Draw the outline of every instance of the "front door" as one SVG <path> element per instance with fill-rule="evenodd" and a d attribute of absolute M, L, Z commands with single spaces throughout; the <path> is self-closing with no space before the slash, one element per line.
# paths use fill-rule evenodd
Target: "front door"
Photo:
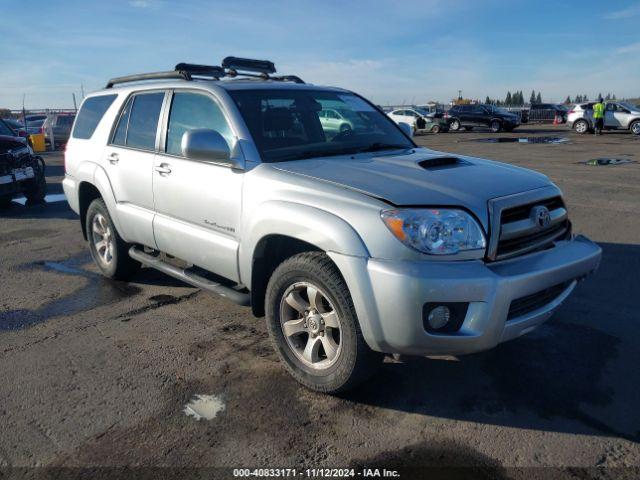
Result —
<path fill-rule="evenodd" d="M 217 130 L 232 147 L 235 137 L 219 103 L 208 93 L 189 90 L 174 90 L 165 123 L 167 134 L 160 153 L 155 159 L 153 170 L 153 187 L 156 214 L 153 226 L 158 249 L 234 281 L 239 281 L 237 258 L 240 233 L 239 229 L 243 178 L 243 172 L 234 171 L 229 166 L 211 162 L 190 160 L 183 157 L 181 149 L 182 134 L 191 129 L 204 128 Z"/>
<path fill-rule="evenodd" d="M 130 97 L 121 112 L 113 136 L 105 149 L 105 159 L 104 164 L 115 196 L 117 213 L 121 225 L 122 235 L 128 242 L 138 243 L 155 248 L 152 223 L 154 214 L 154 206 L 152 184 L 152 171 L 155 154 L 159 119 L 165 97 L 165 91 L 154 91 L 136 94 Z"/>

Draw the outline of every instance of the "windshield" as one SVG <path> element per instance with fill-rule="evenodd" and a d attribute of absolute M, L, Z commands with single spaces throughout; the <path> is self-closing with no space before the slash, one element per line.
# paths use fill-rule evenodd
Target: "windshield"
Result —
<path fill-rule="evenodd" d="M 411 148 L 415 146 L 401 131 L 395 123 L 369 103 L 356 95 L 348 93 L 314 90 L 289 90 L 262 89 L 258 90 L 232 90 L 228 92 L 237 104 L 265 163 L 325 156 L 351 154 L 368 151 Z M 328 112 L 340 112 L 336 116 Z"/>

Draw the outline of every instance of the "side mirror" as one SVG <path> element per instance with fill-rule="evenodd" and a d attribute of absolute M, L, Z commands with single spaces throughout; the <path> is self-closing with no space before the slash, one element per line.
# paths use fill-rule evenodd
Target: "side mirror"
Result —
<path fill-rule="evenodd" d="M 210 129 L 193 129 L 185 132 L 182 137 L 181 148 L 183 156 L 189 159 L 202 161 L 206 161 L 226 164 L 236 169 L 244 169 L 243 160 L 232 153 L 224 137 L 217 131 Z"/>
<path fill-rule="evenodd" d="M 413 130 L 412 126 L 407 123 L 403 122 L 399 122 L 398 124 L 401 130 L 410 138 L 412 138 L 413 134 Z"/>

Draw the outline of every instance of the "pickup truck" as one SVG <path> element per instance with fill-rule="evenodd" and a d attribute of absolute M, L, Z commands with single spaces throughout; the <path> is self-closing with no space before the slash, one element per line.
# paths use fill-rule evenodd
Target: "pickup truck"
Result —
<path fill-rule="evenodd" d="M 272 62 L 228 57 L 218 66 L 179 64 L 172 70 L 115 78 L 83 101 L 67 146 L 64 188 L 70 207 L 80 215 L 82 231 L 97 266 L 107 278 L 129 280 L 143 264 L 252 309 L 254 316 L 267 318 L 265 327 L 285 368 L 305 387 L 329 393 L 344 391 L 371 377 L 385 354 L 425 355 L 442 354 L 460 355 L 485 350 L 529 332 L 547 320 L 583 279 L 598 267 L 602 251 L 594 242 L 573 232 L 562 191 L 541 173 L 478 158 L 448 154 L 419 147 L 411 139 L 411 125 L 397 124 L 372 103 L 348 90 L 310 85 L 294 75 L 277 76 Z M 321 114 L 332 109 L 354 119 L 349 129 L 325 130 Z"/>

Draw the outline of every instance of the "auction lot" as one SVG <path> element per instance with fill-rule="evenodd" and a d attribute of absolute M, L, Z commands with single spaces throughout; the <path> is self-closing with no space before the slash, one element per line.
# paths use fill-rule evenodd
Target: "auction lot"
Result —
<path fill-rule="evenodd" d="M 82 238 L 79 221 L 64 201 L 29 208 L 16 203 L 0 217 L 0 466 L 116 466 L 317 467 L 480 466 L 497 468 L 498 477 L 516 474 L 510 467 L 640 467 L 640 274 L 640 138 L 625 132 L 608 132 L 599 137 L 577 135 L 563 126 L 524 126 L 510 134 L 493 134 L 483 131 L 417 136 L 416 142 L 434 149 L 503 161 L 545 172 L 564 192 L 575 232 L 584 233 L 604 248 L 600 270 L 581 284 L 552 320 L 531 334 L 487 352 L 463 357 L 387 359 L 380 373 L 364 387 L 339 397 L 320 395 L 301 388 L 278 363 L 262 320 L 253 318 L 249 310 L 145 268 L 128 284 L 100 278 Z M 186 404 L 197 395 L 214 395 L 224 408 L 212 420 L 197 420 L 183 412 Z M 570 141 L 559 144 L 481 143 L 476 138 L 560 135 Z M 49 194 L 61 194 L 62 154 L 46 155 Z M 613 166 L 589 166 L 579 163 L 599 157 L 627 158 L 636 162 Z"/>

